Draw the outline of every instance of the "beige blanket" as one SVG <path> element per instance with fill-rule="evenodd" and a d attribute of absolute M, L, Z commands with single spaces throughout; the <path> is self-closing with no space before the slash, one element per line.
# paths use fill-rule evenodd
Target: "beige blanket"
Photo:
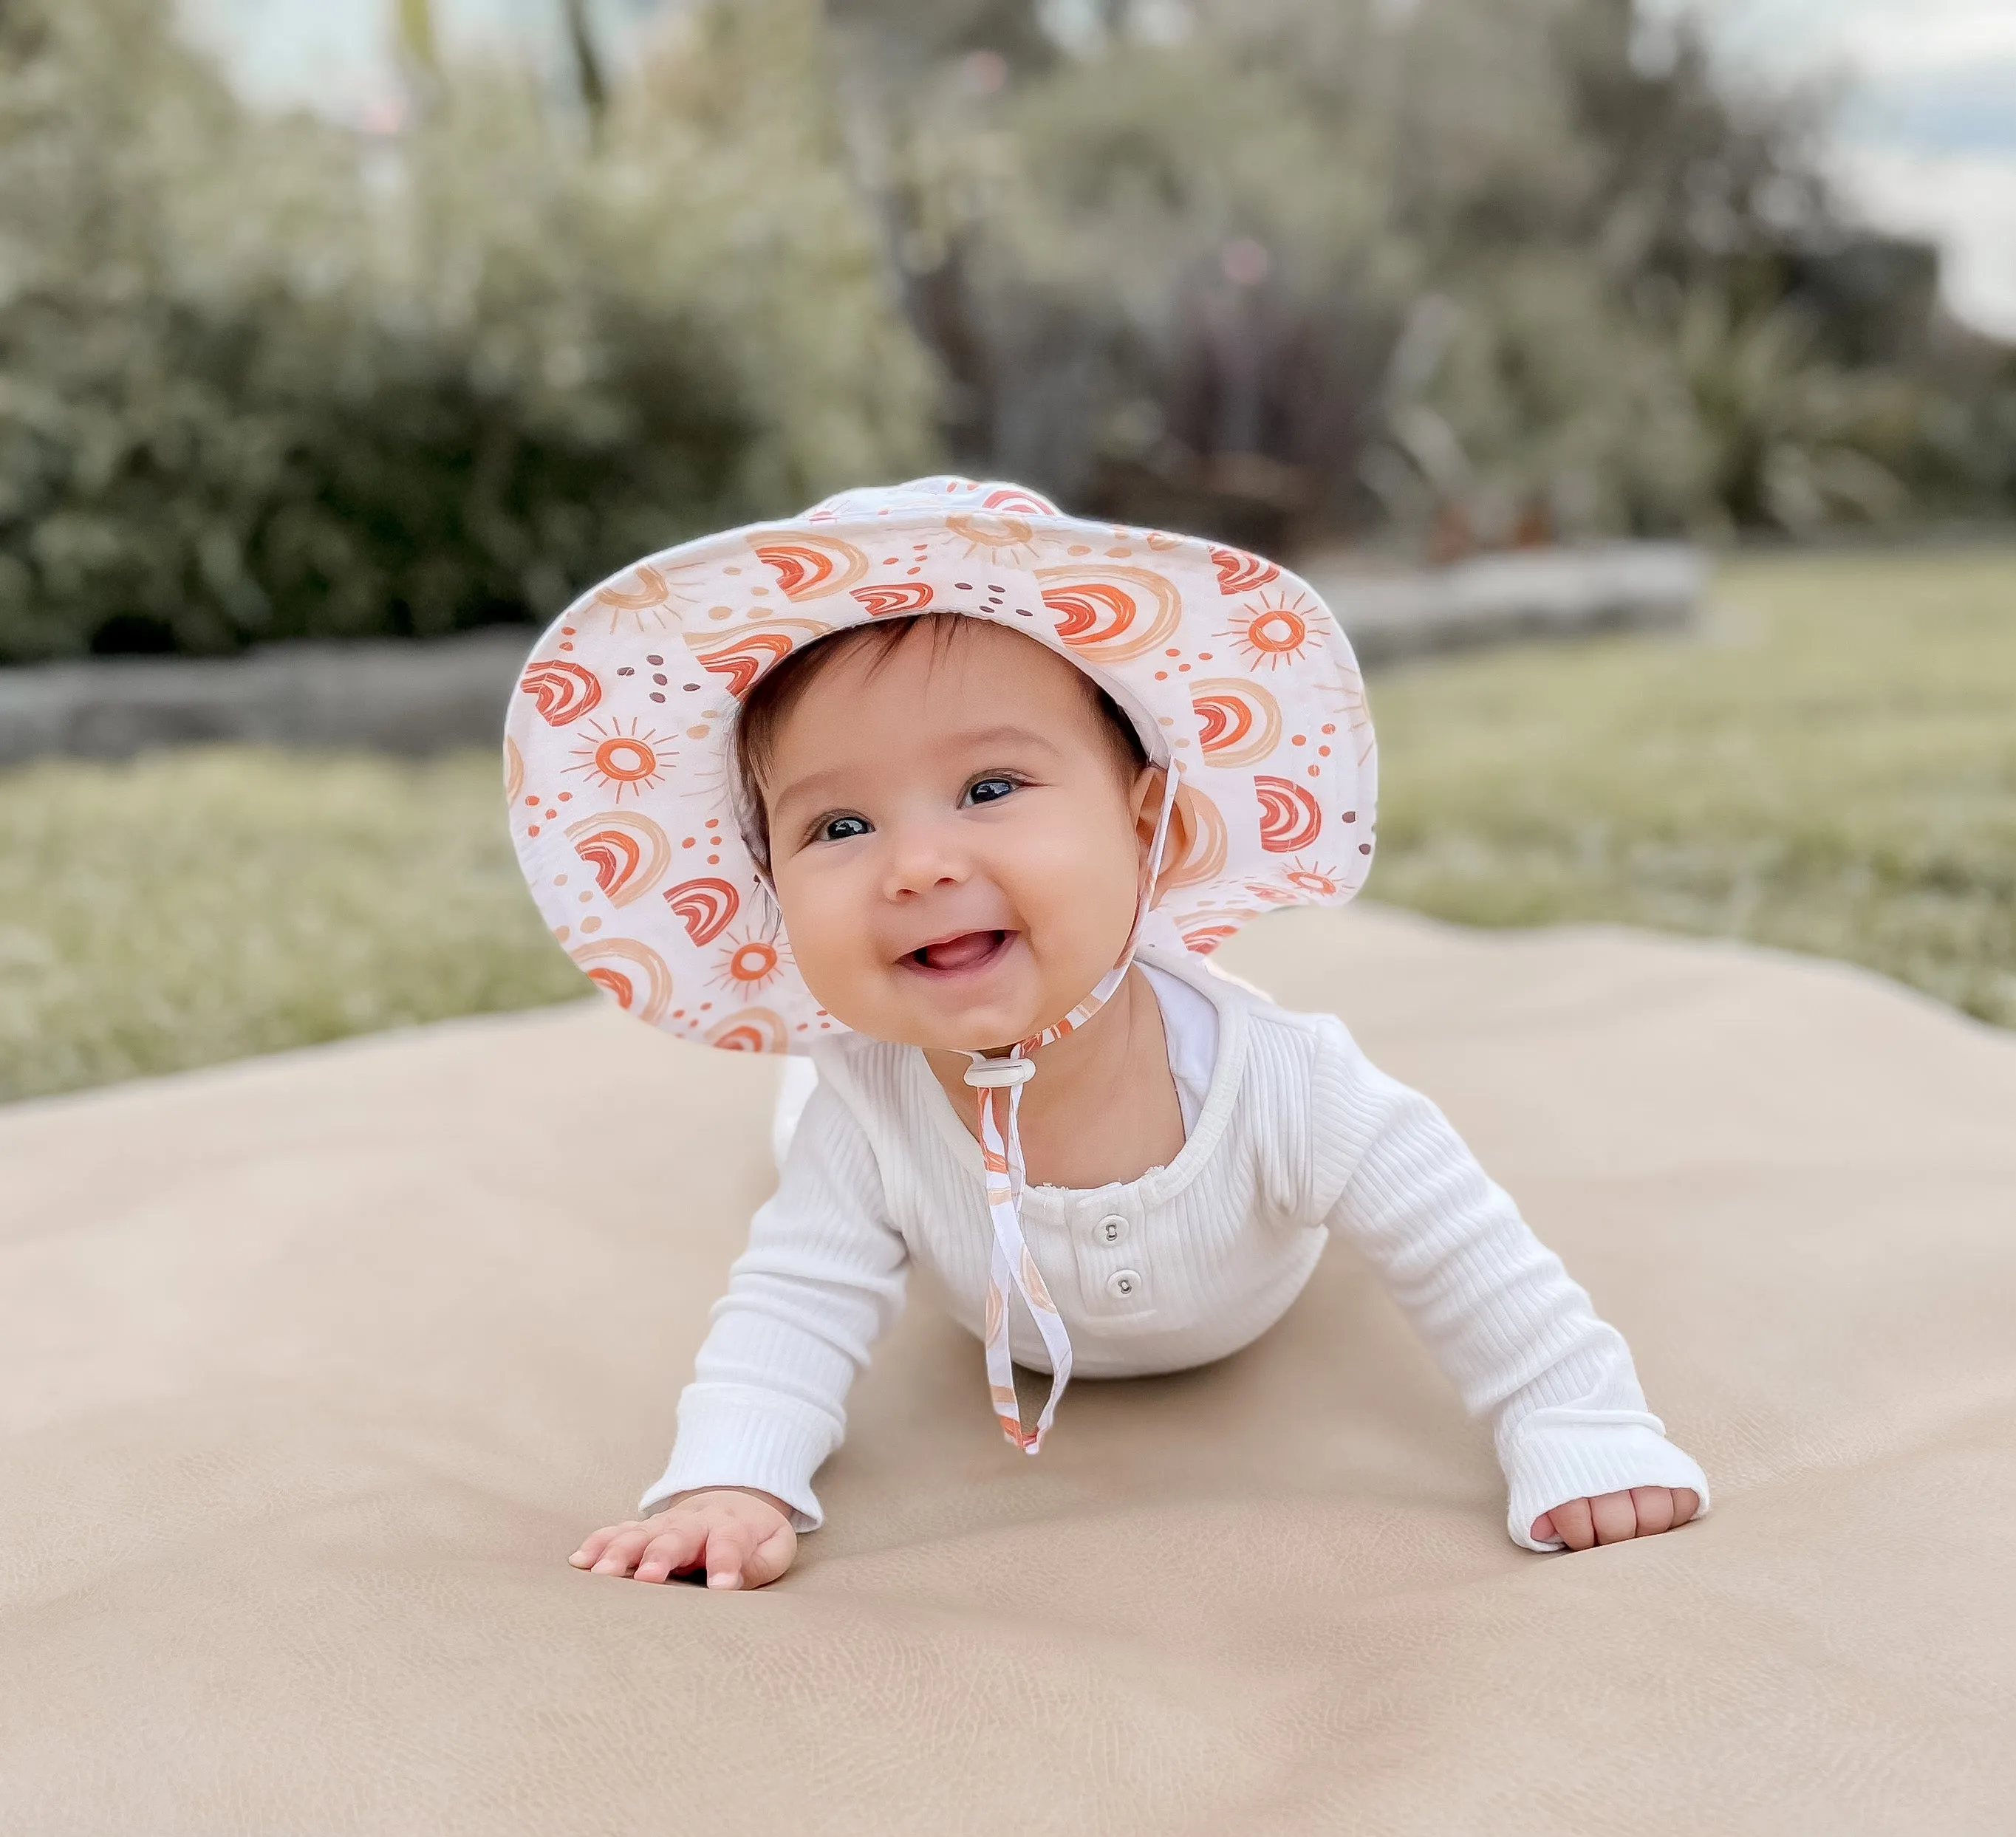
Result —
<path fill-rule="evenodd" d="M 851 1439 L 822 1482 L 830 1518 L 783 1585 L 751 1596 L 581 1576 L 565 1554 L 660 1470 L 677 1393 L 751 1207 L 765 1192 L 771 1064 L 680 1047 L 598 1005 L 445 1026 L 0 1113 L 0 1824 L 13 1833 L 2009 1833 L 2016 1821 L 2016 1042 L 1845 969 L 1599 930 L 1482 936 L 1368 911 L 1273 918 L 1227 957 L 1288 1004 L 1338 1008 L 1378 1062 L 1435 1095 L 1633 1345 L 1654 1407 L 1713 1476 L 1715 1513 L 1676 1535 L 1577 1555 L 1533 1556 L 1507 1542 L 1492 1454 L 1366 1274 L 1337 1250 L 1283 1325 L 1233 1361 L 1179 1378 L 1075 1387 L 1040 1461 L 1006 1450 L 989 1422 L 977 1351 L 920 1292 L 856 1392 Z"/>

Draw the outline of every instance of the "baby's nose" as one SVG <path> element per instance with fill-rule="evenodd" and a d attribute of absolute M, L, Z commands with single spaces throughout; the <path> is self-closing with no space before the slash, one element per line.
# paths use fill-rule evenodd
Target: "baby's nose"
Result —
<path fill-rule="evenodd" d="M 904 827 L 891 839 L 885 890 L 889 897 L 913 897 L 931 890 L 961 885 L 971 875 L 970 858 L 938 825 L 921 824 Z"/>

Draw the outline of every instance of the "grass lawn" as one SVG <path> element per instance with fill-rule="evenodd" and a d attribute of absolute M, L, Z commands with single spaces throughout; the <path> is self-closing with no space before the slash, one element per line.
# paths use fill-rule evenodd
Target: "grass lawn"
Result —
<path fill-rule="evenodd" d="M 1869 965 L 1986 1019 L 2016 1027 L 2016 550 L 1944 554 L 1849 554 L 1739 561 L 1722 572 L 1702 635 L 1493 652 L 1390 673 L 1373 683 L 1371 703 L 1383 750 L 1380 847 L 1369 890 L 1373 897 L 1461 922 L 1497 926 L 1591 918 L 1747 939 Z"/>
<path fill-rule="evenodd" d="M 1516 926 L 1589 918 L 1741 936 L 1864 962 L 1991 1020 L 2016 1026 L 2016 552 L 1744 559 L 1724 570 L 1705 635 L 1529 647 L 1387 670 L 1371 685 L 1382 748 L 1381 836 L 1371 896 L 1470 923 Z M 226 750 L 157 756 L 122 767 L 50 763 L 0 773 L 0 1098 L 56 1091 L 438 1017 L 571 998 L 585 987 L 537 920 L 505 843 L 497 765 L 488 753 L 424 764 Z"/>

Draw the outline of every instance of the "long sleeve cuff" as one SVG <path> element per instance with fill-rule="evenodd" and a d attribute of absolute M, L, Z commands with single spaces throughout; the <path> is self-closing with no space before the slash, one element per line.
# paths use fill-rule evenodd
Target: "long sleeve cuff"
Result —
<path fill-rule="evenodd" d="M 675 1494 L 711 1486 L 751 1487 L 772 1494 L 790 1507 L 793 1529 L 802 1532 L 819 1529 L 823 1515 L 811 1480 L 839 1439 L 833 1421 L 822 1412 L 798 1410 L 775 1395 L 709 1396 L 690 1389 L 681 1401 L 677 1441 L 665 1472 L 644 1494 L 639 1512 L 646 1517 Z"/>
<path fill-rule="evenodd" d="M 1665 1438 L 1664 1425 L 1656 1416 L 1641 1412 L 1557 1407 L 1540 1409 L 1522 1419 L 1499 1454 L 1509 1485 L 1508 1530 L 1514 1541 L 1526 1549 L 1545 1552 L 1564 1548 L 1560 1540 L 1538 1541 L 1530 1533 L 1537 1517 L 1571 1500 L 1648 1486 L 1691 1489 L 1701 1499 L 1696 1517 L 1706 1515 L 1711 1501 L 1703 1470 L 1690 1457 Z"/>

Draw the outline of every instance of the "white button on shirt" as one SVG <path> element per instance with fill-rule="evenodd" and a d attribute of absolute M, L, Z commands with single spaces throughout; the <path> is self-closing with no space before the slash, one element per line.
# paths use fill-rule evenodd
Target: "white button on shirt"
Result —
<path fill-rule="evenodd" d="M 1187 1139 L 1170 1165 L 1089 1192 L 1031 1186 L 1021 1206 L 1024 1236 L 1068 1329 L 1080 1379 L 1186 1369 L 1221 1358 L 1256 1339 L 1293 1303 L 1334 1231 L 1376 1272 L 1473 1413 L 1489 1415 L 1508 1487 L 1507 1530 L 1528 1548 L 1533 1519 L 1564 1501 L 1643 1485 L 1693 1488 L 1708 1507 L 1706 1479 L 1647 1410 L 1626 1345 L 1532 1233 L 1433 1104 L 1373 1067 L 1335 1017 L 1287 1012 L 1178 951 L 1139 958 L 1160 1002 Z M 713 1485 L 758 1487 L 785 1500 L 801 1530 L 821 1522 L 812 1476 L 844 1436 L 845 1393 L 902 1305 L 910 1263 L 930 1268 L 957 1320 L 981 1337 L 992 1242 L 977 1143 L 916 1049 L 843 1034 L 814 1048 L 819 1076 L 791 1137 L 778 1192 L 758 1211 L 679 1407 L 679 1433 L 667 1472 L 643 1498 L 643 1512 L 673 1494 Z M 1047 1371 L 1044 1346 L 1018 1299 L 1010 1306 L 1010 1348 L 1019 1363 Z M 975 1433 L 992 1433 L 978 1345 L 974 1346 Z M 1053 1433 L 1070 1433 L 1068 1400 Z M 1366 1407 L 1341 1393 L 1331 1407 Z"/>

